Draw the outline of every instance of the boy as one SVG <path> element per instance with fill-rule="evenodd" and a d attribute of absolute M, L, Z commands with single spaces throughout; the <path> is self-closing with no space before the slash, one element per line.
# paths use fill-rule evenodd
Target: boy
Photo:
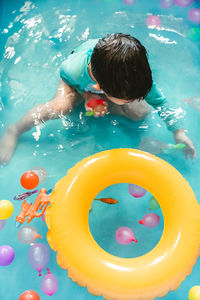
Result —
<path fill-rule="evenodd" d="M 105 37 L 99 40 L 89 40 L 74 50 L 62 64 L 60 72 L 61 79 L 55 97 L 49 102 L 38 105 L 30 111 L 15 124 L 8 128 L 0 142 L 0 162 L 7 163 L 11 157 L 15 148 L 19 136 L 40 122 L 58 118 L 62 115 L 69 114 L 84 98 L 86 110 L 90 110 L 87 105 L 88 101 L 93 98 L 99 99 L 104 98 L 106 103 L 101 110 L 95 113 L 96 116 L 104 116 L 107 111 L 127 117 L 134 121 L 138 121 L 144 118 L 150 112 L 148 103 L 155 108 L 160 116 L 165 122 L 169 130 L 172 131 L 176 143 L 185 143 L 186 147 L 184 149 L 185 155 L 193 158 L 196 154 L 192 141 L 187 137 L 181 124 L 181 120 L 177 115 L 176 111 L 168 107 L 166 99 L 160 92 L 153 81 L 150 67 L 148 62 L 146 50 L 138 40 L 131 36 L 120 33 L 115 34 L 109 34 Z"/>

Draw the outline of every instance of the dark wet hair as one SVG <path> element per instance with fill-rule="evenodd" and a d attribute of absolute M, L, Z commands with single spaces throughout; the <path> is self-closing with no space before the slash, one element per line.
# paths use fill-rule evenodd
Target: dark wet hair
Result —
<path fill-rule="evenodd" d="M 140 99 L 146 97 L 152 86 L 152 75 L 147 56 L 146 48 L 135 38 L 129 35 L 119 33 L 114 34 L 107 34 L 104 38 L 100 39 L 94 48 L 91 58 L 91 65 L 92 73 L 102 90 L 110 96 L 122 99 L 131 100 Z"/>

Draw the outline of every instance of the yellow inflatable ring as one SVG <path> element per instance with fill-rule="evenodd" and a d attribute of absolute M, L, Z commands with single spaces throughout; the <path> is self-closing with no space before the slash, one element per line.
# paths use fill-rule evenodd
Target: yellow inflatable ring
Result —
<path fill-rule="evenodd" d="M 95 295 L 102 295 L 105 299 L 126 300 L 148 300 L 163 296 L 170 290 L 175 290 L 190 272 L 199 255 L 200 211 L 199 205 L 189 184 L 175 168 L 157 157 L 141 151 L 129 149 L 115 149 L 99 153 L 85 159 L 68 171 L 67 175 L 57 183 L 51 195 L 51 204 L 46 211 L 46 221 L 49 230 L 47 236 L 48 241 L 52 249 L 57 251 L 57 262 L 62 268 L 67 269 L 69 277 L 81 286 L 86 286 L 89 292 Z M 164 228 L 162 236 L 158 244 L 148 254 L 135 258 L 120 258 L 112 255 L 103 250 L 95 241 L 90 231 L 88 223 L 88 216 L 92 201 L 99 192 L 108 186 L 118 183 L 134 183 L 143 187 L 151 192 L 157 199 L 162 209 L 164 220 Z"/>

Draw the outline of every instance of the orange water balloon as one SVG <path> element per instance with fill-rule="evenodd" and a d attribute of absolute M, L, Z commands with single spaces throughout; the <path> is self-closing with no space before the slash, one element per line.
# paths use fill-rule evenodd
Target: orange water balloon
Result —
<path fill-rule="evenodd" d="M 19 299 L 20 300 L 40 300 L 40 299 L 39 295 L 34 291 L 32 290 L 28 290 L 23 293 L 21 295 Z"/>
<path fill-rule="evenodd" d="M 31 171 L 28 171 L 24 173 L 21 177 L 20 181 L 22 186 L 26 189 L 30 190 L 36 188 L 39 183 L 39 177 L 35 172 Z"/>

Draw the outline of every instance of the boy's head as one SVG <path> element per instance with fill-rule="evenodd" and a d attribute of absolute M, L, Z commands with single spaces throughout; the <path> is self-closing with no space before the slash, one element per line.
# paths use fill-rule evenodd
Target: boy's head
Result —
<path fill-rule="evenodd" d="M 111 100 L 115 98 L 118 99 L 129 100 L 123 102 L 128 102 L 146 97 L 152 86 L 152 75 L 148 60 L 146 50 L 137 39 L 129 35 L 119 33 L 115 34 L 109 34 L 105 37 L 99 40 L 94 49 L 91 58 L 91 68 L 92 74 L 100 87 Z"/>

